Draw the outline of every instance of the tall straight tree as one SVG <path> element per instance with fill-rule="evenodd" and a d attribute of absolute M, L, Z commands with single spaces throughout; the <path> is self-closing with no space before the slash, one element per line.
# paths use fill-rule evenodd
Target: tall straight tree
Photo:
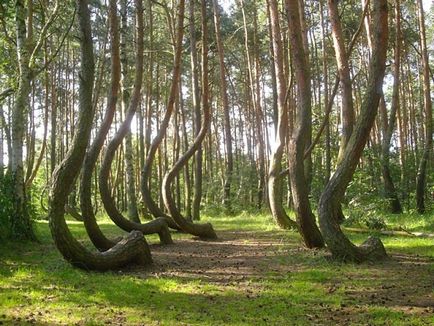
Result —
<path fill-rule="evenodd" d="M 227 91 L 227 87 L 224 57 L 224 49 L 220 29 L 220 19 L 217 0 L 213 0 L 214 21 L 217 46 L 219 61 L 220 85 L 220 94 L 222 105 L 224 120 L 225 141 L 224 141 L 226 148 L 226 163 L 223 202 L 227 210 L 231 212 L 231 185 L 233 170 L 232 136 L 229 103 Z"/>
<path fill-rule="evenodd" d="M 199 77 L 199 67 L 197 49 L 197 45 L 195 21 L 195 0 L 189 0 L 190 28 L 189 26 L 190 38 L 190 52 L 192 77 L 191 78 L 193 99 L 193 105 L 195 121 L 195 136 L 199 133 L 201 126 L 201 115 L 200 100 Z M 203 150 L 201 146 L 195 154 L 194 185 L 194 195 L 192 209 L 192 220 L 200 220 L 200 205 L 202 200 L 203 160 Z"/>
<path fill-rule="evenodd" d="M 400 104 L 399 95 L 400 76 L 401 64 L 401 19 L 400 0 L 395 0 L 395 35 L 394 58 L 393 79 L 394 77 L 393 85 L 392 100 L 389 117 L 385 116 L 383 118 L 383 130 L 382 153 L 382 172 L 384 188 L 386 196 L 389 201 L 390 211 L 395 214 L 402 213 L 402 208 L 393 180 L 390 169 L 390 148 L 392 136 L 395 129 L 397 109 Z"/>
<path fill-rule="evenodd" d="M 36 41 L 33 38 L 33 10 L 32 1 L 26 4 L 26 0 L 16 0 L 15 8 L 16 46 L 19 72 L 18 77 L 18 87 L 15 94 L 15 103 L 12 111 L 11 132 L 12 143 L 11 168 L 14 190 L 13 214 L 11 218 L 12 231 L 15 237 L 32 240 L 36 239 L 31 223 L 25 186 L 23 156 L 24 138 L 26 123 L 26 111 L 30 109 L 29 97 L 31 90 L 31 83 L 37 73 L 36 68 L 36 58 L 44 42 L 43 42 L 51 25 L 56 17 L 59 9 L 59 4 L 57 0 L 53 6 L 53 10 L 46 23 L 42 28 Z"/>
<path fill-rule="evenodd" d="M 427 173 L 428 165 L 430 161 L 433 144 L 432 110 L 432 106 L 430 82 L 430 73 L 428 53 L 425 24 L 423 5 L 422 0 L 417 0 L 418 8 L 418 13 L 420 37 L 420 46 L 422 58 L 423 80 L 423 94 L 424 102 L 425 124 L 425 143 L 421 160 L 418 169 L 416 183 L 416 199 L 417 211 L 422 214 L 426 211 L 425 202 L 425 197 Z"/>
<path fill-rule="evenodd" d="M 138 214 L 135 183 L 133 153 L 133 148 L 131 131 L 131 127 L 129 125 L 129 130 L 126 135 L 124 143 L 125 149 L 126 184 L 127 190 L 128 218 L 132 221 L 140 223 L 140 219 Z M 122 72 L 121 76 L 122 106 L 123 110 L 127 115 L 128 111 L 129 96 L 128 69 L 127 46 L 128 23 L 127 10 L 127 0 L 121 0 L 121 30 L 120 51 Z"/>

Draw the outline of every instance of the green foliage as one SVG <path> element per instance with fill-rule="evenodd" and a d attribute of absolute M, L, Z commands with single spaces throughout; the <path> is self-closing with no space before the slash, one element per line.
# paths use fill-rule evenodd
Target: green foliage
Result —
<path fill-rule="evenodd" d="M 352 226 L 357 226 L 366 227 L 371 230 L 383 230 L 387 228 L 387 225 L 383 217 L 378 214 L 378 212 L 373 209 L 373 205 L 367 205 L 362 209 L 353 209 L 349 210 L 348 218 L 345 222 L 345 225 Z"/>
<path fill-rule="evenodd" d="M 11 219 L 14 215 L 14 201 L 15 199 L 13 189 L 14 189 L 13 182 L 13 178 L 10 173 L 6 173 L 4 176 L 0 177 L 0 240 L 5 240 L 11 238 L 21 238 L 22 232 L 19 228 L 19 224 L 12 223 Z M 42 215 L 42 211 L 36 201 L 31 199 L 38 191 L 36 187 L 31 188 L 33 189 L 28 189 L 27 198 L 29 199 L 27 202 L 27 212 L 30 216 L 31 220 L 35 220 Z M 27 226 L 23 227 L 27 229 Z"/>
<path fill-rule="evenodd" d="M 0 177 L 0 240 L 4 240 L 10 236 L 11 230 L 10 217 L 13 211 L 13 205 L 12 178 L 9 173 L 4 176 Z"/>

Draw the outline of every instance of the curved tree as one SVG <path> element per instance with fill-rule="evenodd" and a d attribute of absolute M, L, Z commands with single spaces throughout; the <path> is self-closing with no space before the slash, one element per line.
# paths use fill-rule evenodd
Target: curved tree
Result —
<path fill-rule="evenodd" d="M 92 176 L 97 160 L 114 117 L 120 84 L 120 76 L 121 72 L 120 67 L 119 36 L 117 10 L 117 0 L 110 0 L 109 5 L 110 39 L 111 37 L 111 83 L 105 115 L 98 132 L 91 146 L 84 159 L 83 167 L 80 182 L 80 206 L 86 230 L 93 244 L 100 250 L 107 250 L 112 247 L 115 243 L 106 237 L 101 231 L 96 221 L 91 199 L 92 195 Z"/>
<path fill-rule="evenodd" d="M 76 0 L 78 19 L 80 28 L 81 62 L 81 69 L 79 81 L 79 114 L 74 137 L 71 147 L 64 159 L 55 170 L 53 174 L 50 197 L 49 218 L 49 225 L 56 246 L 66 260 L 77 267 L 103 271 L 118 268 L 131 263 L 135 263 L 144 265 L 152 262 L 151 256 L 148 245 L 140 232 L 136 231 L 132 232 L 110 249 L 102 253 L 89 251 L 73 237 L 66 223 L 64 216 L 65 205 L 75 179 L 79 172 L 79 168 L 83 161 L 90 136 L 94 114 L 92 101 L 94 78 L 94 64 L 92 34 L 90 22 L 90 15 L 87 0 Z"/>
<path fill-rule="evenodd" d="M 269 19 L 271 27 L 271 32 L 273 56 L 276 75 L 277 101 L 277 129 L 275 135 L 274 147 L 270 159 L 269 176 L 268 181 L 269 203 L 272 215 L 279 227 L 286 229 L 298 229 L 297 224 L 289 218 L 284 209 L 282 201 L 282 178 L 281 174 L 282 164 L 282 158 L 285 145 L 285 141 L 288 130 L 288 109 L 286 101 L 286 96 L 287 88 L 284 74 L 283 57 L 283 50 L 281 36 L 281 31 L 279 21 L 277 0 L 269 0 Z"/>
<path fill-rule="evenodd" d="M 120 211 L 116 207 L 115 202 L 111 194 L 108 182 L 109 180 L 111 165 L 113 161 L 116 151 L 129 131 L 131 122 L 135 114 L 140 101 L 143 76 L 143 52 L 144 48 L 143 39 L 144 34 L 143 23 L 143 0 L 135 0 L 136 10 L 136 14 L 137 34 L 136 38 L 137 42 L 137 50 L 135 68 L 135 79 L 133 91 L 126 117 L 119 129 L 107 147 L 101 167 L 99 178 L 99 185 L 101 197 L 104 207 L 110 217 L 118 226 L 126 231 L 138 230 L 145 234 L 159 233 L 160 241 L 167 244 L 172 243 L 171 236 L 165 218 L 161 217 L 147 223 L 143 224 L 131 221 L 124 217 Z"/>
<path fill-rule="evenodd" d="M 328 0 L 328 5 L 332 30 L 333 42 L 335 51 L 337 67 L 341 85 L 342 85 L 342 107 L 341 111 L 342 121 L 342 132 L 338 157 L 338 162 L 342 157 L 343 153 L 345 149 L 353 130 L 355 117 L 352 93 L 352 85 L 350 73 L 349 58 L 345 45 L 344 34 L 342 29 L 341 20 L 339 16 L 338 4 L 338 0 Z"/>
<path fill-rule="evenodd" d="M 320 198 L 318 212 L 319 210 L 320 228 L 328 247 L 336 259 L 359 262 L 369 259 L 380 259 L 387 255 L 381 240 L 374 238 L 369 238 L 365 243 L 358 247 L 349 240 L 342 231 L 337 221 L 337 212 L 336 207 L 340 207 L 342 199 L 350 181 L 351 181 L 375 120 L 381 95 L 385 68 L 388 34 L 388 13 L 387 0 L 379 0 L 374 2 L 373 9 L 373 24 L 374 28 L 373 39 L 373 51 L 369 66 L 369 76 L 367 88 L 364 95 L 358 118 L 341 160 L 335 172 L 327 184 Z"/>
<path fill-rule="evenodd" d="M 153 216 L 157 218 L 160 217 L 165 217 L 171 229 L 179 229 L 179 227 L 170 216 L 164 213 L 153 200 L 149 186 L 152 171 L 152 167 L 157 150 L 165 136 L 172 115 L 179 86 L 179 80 L 181 73 L 181 71 L 182 39 L 183 41 L 184 29 L 183 23 L 185 0 L 180 0 L 179 6 L 178 21 L 176 30 L 174 64 L 172 76 L 172 82 L 166 111 L 157 134 L 150 145 L 141 175 L 141 190 L 143 201 Z"/>
<path fill-rule="evenodd" d="M 202 16 L 202 104 L 204 113 L 202 126 L 191 147 L 184 153 L 167 173 L 163 179 L 162 187 L 163 191 L 163 199 L 166 207 L 177 225 L 184 231 L 193 235 L 206 239 L 214 239 L 218 237 L 210 223 L 202 224 L 195 224 L 188 221 L 182 216 L 172 196 L 172 192 L 171 185 L 173 181 L 194 154 L 199 148 L 207 133 L 211 118 L 209 105 L 208 64 L 208 44 L 207 37 L 206 0 L 202 0 L 201 10 Z M 180 0 L 179 7 L 180 5 L 178 21 L 182 22 L 184 18 L 184 0 Z"/>
<path fill-rule="evenodd" d="M 315 216 L 312 212 L 309 200 L 309 184 L 307 176 L 305 174 L 305 150 L 310 142 L 309 135 L 312 113 L 312 102 L 310 68 L 307 54 L 303 43 L 300 10 L 298 0 L 287 0 L 288 18 L 292 60 L 294 64 L 298 98 L 295 127 L 289 141 L 289 174 L 291 185 L 293 204 L 296 215 L 297 222 L 302 236 L 307 247 L 312 248 L 319 248 L 324 246 L 324 241 L 315 220 Z"/>

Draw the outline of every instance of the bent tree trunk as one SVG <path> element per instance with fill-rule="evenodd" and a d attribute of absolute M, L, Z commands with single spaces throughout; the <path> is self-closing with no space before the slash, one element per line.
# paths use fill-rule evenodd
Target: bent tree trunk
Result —
<path fill-rule="evenodd" d="M 173 242 L 165 219 L 161 217 L 150 222 L 143 224 L 131 221 L 124 217 L 121 212 L 117 209 L 109 187 L 108 181 L 110 176 L 110 170 L 116 151 L 129 131 L 131 122 L 134 116 L 140 101 L 143 75 L 143 5 L 142 0 L 135 0 L 136 6 L 137 42 L 137 49 L 135 71 L 135 79 L 133 92 L 126 117 L 119 129 L 109 144 L 106 151 L 101 167 L 99 178 L 99 185 L 102 202 L 108 214 L 115 224 L 126 231 L 138 230 L 144 234 L 149 234 L 158 233 L 162 243 L 169 244 Z"/>
<path fill-rule="evenodd" d="M 351 81 L 349 63 L 348 61 L 349 57 L 345 48 L 344 34 L 343 33 L 338 7 L 338 0 L 328 0 L 328 5 L 332 29 L 333 41 L 336 57 L 336 61 L 338 69 L 340 80 L 342 87 L 342 133 L 338 157 L 339 162 L 341 158 L 352 133 L 354 124 L 355 117 L 352 93 L 352 85 Z"/>
<path fill-rule="evenodd" d="M 117 0 L 110 0 L 109 7 L 110 36 L 111 40 L 111 83 L 107 107 L 104 118 L 102 122 L 99 130 L 91 146 L 84 159 L 83 168 L 80 183 L 80 206 L 85 227 L 89 237 L 96 248 L 102 251 L 108 250 L 116 244 L 106 237 L 102 232 L 97 223 L 92 204 L 92 175 L 100 152 L 114 117 L 118 97 L 120 78 L 121 73 L 120 68 L 119 37 L 117 10 L 116 5 Z"/>
<path fill-rule="evenodd" d="M 289 29 L 289 33 L 291 45 L 291 53 L 295 68 L 295 73 L 297 84 L 298 101 L 297 106 L 296 122 L 293 134 L 290 138 L 289 143 L 289 174 L 291 185 L 293 203 L 300 232 L 304 240 L 305 244 L 308 248 L 320 248 L 324 246 L 324 241 L 315 220 L 315 216 L 312 212 L 309 200 L 309 184 L 308 179 L 305 174 L 305 151 L 307 146 L 310 141 L 311 105 L 312 100 L 310 70 L 308 59 L 308 55 L 305 51 L 303 44 L 300 12 L 298 0 L 287 0 Z"/>
<path fill-rule="evenodd" d="M 75 266 L 82 268 L 102 271 L 118 268 L 131 263 L 135 263 L 143 265 L 151 263 L 152 260 L 148 245 L 140 232 L 132 232 L 110 249 L 102 253 L 89 251 L 74 238 L 67 225 L 64 216 L 64 210 L 67 199 L 84 157 L 91 130 L 94 113 L 92 102 L 92 94 L 94 79 L 94 65 L 93 48 L 88 1 L 84 0 L 76 0 L 78 18 L 80 29 L 81 61 L 81 67 L 79 92 L 80 96 L 78 121 L 72 145 L 65 157 L 53 174 L 50 198 L 49 217 L 49 225 L 56 246 L 66 260 Z"/>
<path fill-rule="evenodd" d="M 201 145 L 206 135 L 211 120 L 208 95 L 208 52 L 206 14 L 206 0 L 202 0 L 202 8 L 201 6 L 202 19 L 202 104 L 204 113 L 203 122 L 199 133 L 195 139 L 191 147 L 179 159 L 167 173 L 163 179 L 162 187 L 163 191 L 163 199 L 166 207 L 177 224 L 184 232 L 206 239 L 214 239 L 218 237 L 210 223 L 202 224 L 195 224 L 188 221 L 182 216 L 172 196 L 171 184 L 182 169 L 187 164 L 189 159 L 194 155 Z M 180 0 L 180 5 L 178 20 L 181 28 L 184 17 L 184 0 Z"/>
<path fill-rule="evenodd" d="M 284 76 L 283 57 L 283 50 L 281 38 L 281 33 L 279 21 L 277 0 L 269 0 L 270 15 L 269 20 L 270 21 L 272 37 L 272 48 L 274 59 L 274 63 L 276 75 L 277 101 L 277 129 L 275 135 L 275 146 L 271 155 L 270 162 L 268 185 L 269 198 L 269 202 L 272 215 L 279 227 L 286 229 L 297 229 L 297 224 L 289 218 L 284 209 L 282 199 L 282 178 L 281 174 L 282 164 L 282 159 L 285 143 L 285 138 L 288 131 L 288 108 L 286 102 L 286 81 Z"/>
<path fill-rule="evenodd" d="M 183 25 L 183 19 L 179 19 L 176 31 L 174 66 L 172 76 L 172 82 L 166 111 L 157 134 L 151 143 L 142 172 L 141 181 L 141 190 L 143 201 L 151 213 L 155 218 L 162 217 L 166 219 L 169 226 L 171 228 L 179 230 L 180 228 L 169 215 L 165 214 L 158 206 L 152 198 L 149 186 L 153 164 L 157 150 L 166 134 L 167 129 L 175 106 L 175 101 L 177 96 L 179 84 L 179 80 L 181 73 L 181 66 L 182 44 L 184 28 Z M 179 18 L 184 17 L 184 11 L 185 1 L 181 0 L 179 6 Z"/>
<path fill-rule="evenodd" d="M 379 101 L 382 95 L 382 87 L 385 70 L 388 34 L 388 15 L 387 0 L 379 0 L 374 2 L 373 14 L 374 20 L 373 25 L 375 29 L 374 33 L 372 58 L 369 64 L 369 76 L 367 88 L 364 95 L 359 116 L 342 158 L 334 174 L 327 184 L 320 198 L 319 207 L 320 228 L 328 247 L 336 259 L 359 262 L 370 259 L 381 259 L 387 255 L 381 240 L 374 238 L 370 238 L 358 248 L 345 235 L 337 222 L 337 210 L 348 185 L 352 178 L 364 148 L 377 113 Z"/>

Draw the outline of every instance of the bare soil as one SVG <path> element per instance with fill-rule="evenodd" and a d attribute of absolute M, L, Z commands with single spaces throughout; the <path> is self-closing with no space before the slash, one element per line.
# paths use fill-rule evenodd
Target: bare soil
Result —
<path fill-rule="evenodd" d="M 434 315 L 434 273 L 431 262 L 428 258 L 398 254 L 391 254 L 390 259 L 382 262 L 367 263 L 355 266 L 349 273 L 344 265 L 331 262 L 328 252 L 324 250 L 314 251 L 302 248 L 297 241 L 290 242 L 271 232 L 256 232 L 240 231 L 234 232 L 226 231 L 219 233 L 219 239 L 215 241 L 201 241 L 193 239 L 177 240 L 174 246 L 151 245 L 154 263 L 144 274 L 143 270 L 132 270 L 134 274 L 140 274 L 144 277 L 158 277 L 165 276 L 181 278 L 188 280 L 196 279 L 222 286 L 237 286 L 248 296 L 260 295 L 258 290 L 261 286 L 260 280 L 270 277 L 305 271 L 325 263 L 334 264 L 331 268 L 336 268 L 336 275 L 324 284 L 326 295 L 339 291 L 343 296 L 343 300 L 339 308 L 317 306 L 310 319 L 315 324 L 346 324 L 363 323 L 363 317 L 371 306 L 383 307 L 412 316 L 428 317 Z M 294 257 L 288 264 L 288 257 Z M 259 282 L 245 281 L 254 279 Z"/>

